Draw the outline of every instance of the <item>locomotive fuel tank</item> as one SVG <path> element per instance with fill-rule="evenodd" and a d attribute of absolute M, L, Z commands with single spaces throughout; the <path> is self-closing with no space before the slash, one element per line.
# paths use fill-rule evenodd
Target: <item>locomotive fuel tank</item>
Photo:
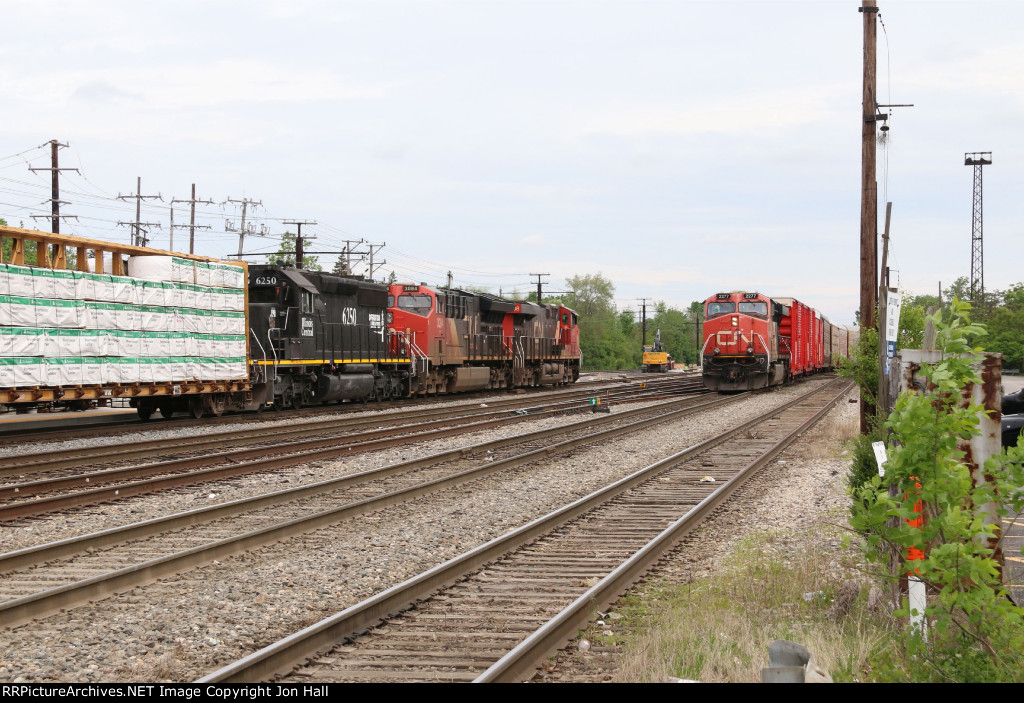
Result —
<path fill-rule="evenodd" d="M 374 389 L 375 378 L 372 372 L 369 373 L 344 373 L 340 375 L 322 374 L 317 374 L 313 397 L 313 401 L 321 403 L 340 400 L 360 399 L 368 397 Z"/>

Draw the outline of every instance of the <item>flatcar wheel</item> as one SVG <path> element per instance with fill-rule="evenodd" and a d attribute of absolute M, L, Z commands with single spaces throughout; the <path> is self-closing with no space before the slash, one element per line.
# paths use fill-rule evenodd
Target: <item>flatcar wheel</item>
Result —
<path fill-rule="evenodd" d="M 211 416 L 216 417 L 220 417 L 227 408 L 227 403 L 226 398 L 222 395 L 217 395 L 210 398 L 208 409 Z"/>
<path fill-rule="evenodd" d="M 204 405 L 201 398 L 194 398 L 190 400 L 189 409 L 191 416 L 195 419 L 202 419 L 204 412 Z"/>
<path fill-rule="evenodd" d="M 149 405 L 140 404 L 136 409 L 139 417 L 142 421 L 149 421 L 152 415 L 154 408 L 153 406 Z"/>
<path fill-rule="evenodd" d="M 161 416 L 165 419 L 171 419 L 174 413 L 174 409 L 169 405 L 166 404 L 158 406 Z"/>

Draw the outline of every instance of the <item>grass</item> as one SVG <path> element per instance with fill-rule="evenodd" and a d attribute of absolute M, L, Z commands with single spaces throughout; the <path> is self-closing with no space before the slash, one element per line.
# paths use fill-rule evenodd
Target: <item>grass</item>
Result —
<path fill-rule="evenodd" d="M 710 682 L 759 682 L 762 668 L 768 666 L 768 647 L 776 639 L 794 640 L 812 652 L 816 664 L 838 681 L 865 680 L 870 654 L 892 637 L 891 620 L 868 609 L 866 581 L 847 615 L 831 618 L 829 609 L 844 580 L 856 572 L 855 555 L 840 549 L 838 533 L 828 538 L 835 548 L 824 550 L 821 529 L 799 533 L 767 533 L 750 537 L 737 544 L 724 566 L 712 576 L 681 585 L 651 583 L 616 606 L 623 617 L 618 644 L 625 650 L 615 679 L 625 682 L 664 681 L 672 677 Z"/>

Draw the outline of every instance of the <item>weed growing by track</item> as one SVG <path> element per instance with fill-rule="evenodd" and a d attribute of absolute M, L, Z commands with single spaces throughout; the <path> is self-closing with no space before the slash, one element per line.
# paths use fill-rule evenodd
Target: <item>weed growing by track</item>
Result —
<path fill-rule="evenodd" d="M 860 680 L 870 654 L 891 636 L 891 620 L 868 607 L 868 589 L 866 583 L 845 609 L 834 606 L 844 583 L 857 573 L 857 559 L 837 549 L 842 537 L 838 528 L 816 529 L 758 534 L 739 541 L 713 576 L 682 585 L 650 584 L 616 607 L 626 619 L 625 633 L 637 626 L 636 635 L 627 634 L 621 638 L 625 655 L 617 676 L 618 681 L 664 681 L 672 677 L 710 682 L 759 682 L 762 668 L 768 665 L 768 647 L 776 639 L 786 639 L 801 643 L 813 654 L 816 664 L 838 681 Z"/>

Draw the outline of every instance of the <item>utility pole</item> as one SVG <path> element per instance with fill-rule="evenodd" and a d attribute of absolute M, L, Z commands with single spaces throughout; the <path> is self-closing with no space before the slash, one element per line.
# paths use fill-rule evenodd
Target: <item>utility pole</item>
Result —
<path fill-rule="evenodd" d="M 642 347 L 646 345 L 646 298 L 642 298 L 644 299 L 640 299 L 642 303 Z"/>
<path fill-rule="evenodd" d="M 374 256 L 375 248 L 379 250 L 386 246 L 386 242 L 379 244 L 366 243 L 369 249 L 369 279 L 374 281 L 375 268 L 379 268 L 383 265 L 387 263 L 385 259 L 374 265 Z"/>
<path fill-rule="evenodd" d="M 285 221 L 281 224 L 288 225 L 297 225 L 297 232 L 295 240 L 295 256 L 296 268 L 301 270 L 303 268 L 304 246 L 303 238 L 301 232 L 301 227 L 305 224 L 312 225 L 316 225 L 317 221 Z"/>
<path fill-rule="evenodd" d="M 537 302 L 539 305 L 542 301 L 542 285 L 541 276 L 548 276 L 551 274 L 545 273 L 530 273 L 529 276 L 535 276 L 537 279 Z"/>
<path fill-rule="evenodd" d="M 58 162 L 58 148 L 67 148 L 70 144 L 62 144 L 55 140 L 49 142 L 51 149 L 51 167 L 45 168 L 30 167 L 29 171 L 51 171 L 51 216 L 51 233 L 60 234 L 60 204 L 71 204 L 66 201 L 60 201 L 59 174 L 60 170 L 72 170 L 80 173 L 78 168 L 60 168 Z M 34 218 L 46 216 L 31 215 Z"/>
<path fill-rule="evenodd" d="M 137 193 L 134 195 L 118 195 L 117 199 L 125 200 L 132 199 L 136 199 L 136 219 L 134 223 L 129 223 L 119 222 L 118 225 L 129 225 L 133 227 L 133 233 L 132 244 L 135 246 L 146 246 L 149 239 L 143 236 L 143 226 L 150 227 L 152 226 L 161 227 L 159 223 L 141 223 L 141 201 L 151 199 L 162 199 L 161 195 L 153 195 L 143 196 L 141 193 L 141 177 L 137 177 Z"/>
<path fill-rule="evenodd" d="M 876 24 L 878 8 L 873 0 L 864 0 L 859 11 L 863 13 L 864 31 L 863 50 L 862 151 L 861 223 L 860 273 L 860 325 L 862 330 L 875 326 L 875 311 L 877 304 L 875 293 L 877 289 L 877 194 L 876 171 L 876 123 L 878 110 L 876 96 Z"/>
<path fill-rule="evenodd" d="M 877 398 L 880 412 L 885 417 L 889 411 L 888 345 L 886 332 L 888 308 L 887 303 L 889 291 L 889 282 L 887 262 L 892 205 L 889 201 L 886 205 L 885 226 L 883 235 L 882 280 L 879 289 L 879 336 L 879 384 Z M 897 326 L 899 321 L 895 320 Z"/>
<path fill-rule="evenodd" d="M 352 268 L 351 259 L 352 255 L 363 257 L 368 254 L 372 257 L 373 252 L 372 247 L 380 248 L 384 245 L 367 244 L 371 251 L 358 251 L 352 247 L 357 244 L 366 243 L 364 239 L 359 240 L 343 240 L 346 246 L 340 251 L 321 251 L 303 252 L 307 254 L 329 255 L 338 254 L 339 258 L 344 257 L 344 272 L 340 275 L 348 275 L 352 274 Z M 371 259 L 371 279 L 374 266 Z M 376 267 L 381 266 L 378 263 Z"/>
<path fill-rule="evenodd" d="M 251 226 L 249 230 L 246 229 L 246 219 L 248 206 L 262 206 L 262 201 L 256 201 L 246 198 L 239 200 L 228 197 L 225 202 L 238 203 L 242 204 L 242 212 L 241 225 L 238 229 L 234 229 L 231 221 L 226 221 L 225 226 L 225 231 L 230 232 L 237 232 L 239 235 L 238 254 L 238 258 L 242 258 L 244 241 L 245 234 L 250 233 L 259 236 L 266 236 L 268 232 L 266 225 L 262 226 L 258 235 Z"/>
<path fill-rule="evenodd" d="M 992 165 L 992 152 L 973 152 L 965 154 L 965 165 L 974 167 L 974 176 L 972 217 L 972 250 L 970 288 L 971 292 L 971 304 L 976 308 L 984 307 L 983 248 L 982 193 L 982 166 Z"/>
<path fill-rule="evenodd" d="M 861 199 L 860 274 L 860 324 L 861 334 L 876 326 L 875 314 L 877 302 L 877 195 L 876 168 L 876 123 L 878 109 L 876 95 L 876 47 L 878 7 L 873 0 L 863 0 L 862 7 L 858 8 L 863 15 L 863 74 L 862 97 L 862 176 Z M 869 424 L 868 419 L 876 410 L 862 399 L 860 403 L 860 431 L 866 434 Z"/>
<path fill-rule="evenodd" d="M 353 254 L 361 257 L 367 254 L 369 252 L 360 252 L 355 247 L 366 242 L 361 238 L 358 240 L 345 240 L 345 249 L 346 265 L 350 273 L 352 272 L 352 265 L 351 260 Z"/>
<path fill-rule="evenodd" d="M 174 218 L 174 203 L 190 203 L 191 208 L 190 224 L 188 226 L 190 231 L 189 248 L 189 253 L 194 255 L 194 232 L 197 227 L 201 229 L 210 229 L 210 225 L 195 225 L 195 207 L 197 203 L 206 204 L 213 204 L 213 200 L 196 200 L 196 187 L 194 182 L 191 187 L 191 200 L 177 200 L 172 197 L 171 204 L 170 245 L 170 250 L 173 251 Z M 187 225 L 178 225 L 179 228 L 183 228 Z"/>

